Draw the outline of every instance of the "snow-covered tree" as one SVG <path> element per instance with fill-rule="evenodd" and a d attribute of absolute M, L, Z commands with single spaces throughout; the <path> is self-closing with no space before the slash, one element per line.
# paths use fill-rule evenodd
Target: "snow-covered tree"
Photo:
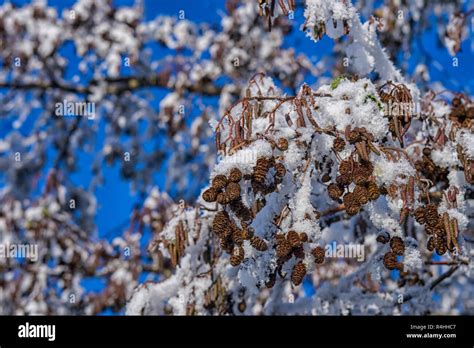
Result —
<path fill-rule="evenodd" d="M 61 14 L 41 0 L 18 8 L 8 2 L 0 7 L 1 115 L 15 130 L 0 141 L 0 164 L 6 184 L 0 195 L 0 242 L 5 243 L 26 242 L 40 245 L 40 263 L 0 259 L 0 302 L 3 313 L 98 313 L 107 308 L 132 314 L 214 315 L 219 314 L 388 314 L 473 313 L 474 278 L 473 263 L 474 104 L 470 96 L 432 83 L 422 61 L 411 76 L 397 51 L 407 51 L 428 26 L 432 13 L 439 19 L 440 37 L 454 56 L 467 34 L 466 24 L 473 11 L 466 10 L 462 1 L 385 1 L 375 9 L 372 1 L 326 0 L 228 0 L 218 29 L 189 21 L 182 11 L 177 18 L 161 16 L 145 21 L 141 1 L 130 7 L 113 7 L 109 1 L 80 0 Z M 96 204 L 95 191 L 104 179 L 103 167 L 118 161 L 122 174 L 147 199 L 130 214 L 129 228 L 111 242 L 98 239 L 94 225 Z M 314 40 L 314 51 L 326 35 L 334 41 L 334 55 L 317 63 L 285 44 L 291 34 Z M 96 151 L 88 188 L 77 188 L 67 177 L 76 171 L 81 151 Z M 64 102 L 87 102 L 95 107 L 95 117 L 57 118 L 56 106 Z M 98 295 L 85 294 L 79 281 L 92 276 L 107 277 L 107 288 Z M 185 199 L 175 204 L 168 194 L 154 186 L 154 173 L 165 168 L 169 188 Z M 139 283 L 144 271 L 159 274 L 159 281 Z M 141 247 L 144 232 L 151 231 L 153 238 L 144 252 Z M 169 53 L 157 57 L 149 46 L 157 43 Z M 70 61 L 64 51 L 72 45 L 76 58 Z M 154 90 L 167 91 L 157 104 Z M 77 64 L 77 74 L 70 76 L 71 64 Z M 37 190 L 42 177 L 44 188 Z M 192 195 L 203 187 L 197 198 Z"/>

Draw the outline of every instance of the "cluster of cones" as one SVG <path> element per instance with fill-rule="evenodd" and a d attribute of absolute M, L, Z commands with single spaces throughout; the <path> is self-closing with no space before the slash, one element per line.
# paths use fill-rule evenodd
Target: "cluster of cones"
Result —
<path fill-rule="evenodd" d="M 362 160 L 356 162 L 351 159 L 340 162 L 339 168 L 339 174 L 336 178 L 336 182 L 328 185 L 327 189 L 329 197 L 336 201 L 340 201 L 341 197 L 343 201 L 345 209 L 348 215 L 352 216 L 357 214 L 360 210 L 362 206 L 372 200 L 376 200 L 380 195 L 380 190 L 372 177 L 373 165 L 369 162 Z M 353 182 L 355 185 L 351 193 L 349 187 Z"/>
<path fill-rule="evenodd" d="M 444 255 L 447 251 L 454 252 L 456 250 L 460 251 L 460 247 L 457 240 L 458 236 L 458 227 L 457 220 L 449 217 L 448 213 L 446 212 L 442 215 L 438 214 L 438 209 L 436 205 L 432 203 L 425 206 L 417 208 L 414 213 L 415 218 L 417 222 L 425 226 L 425 232 L 428 236 L 427 248 L 430 252 L 436 250 L 437 255 Z"/>
<path fill-rule="evenodd" d="M 384 256 L 383 261 L 384 266 L 389 270 L 394 270 L 396 269 L 402 271 L 404 267 L 403 263 L 398 261 L 398 256 L 403 256 L 405 252 L 405 245 L 402 238 L 396 236 L 391 238 L 387 234 L 382 234 L 377 237 L 377 241 L 384 244 L 386 243 L 390 243 L 391 251 L 387 252 Z"/>

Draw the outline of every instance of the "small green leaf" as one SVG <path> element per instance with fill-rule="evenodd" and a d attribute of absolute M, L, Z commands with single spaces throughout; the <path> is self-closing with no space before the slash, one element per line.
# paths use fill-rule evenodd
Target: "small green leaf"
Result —
<path fill-rule="evenodd" d="M 365 97 L 364 102 L 365 103 L 369 100 L 374 101 L 372 102 L 376 103 L 376 104 L 380 111 L 383 111 L 383 106 L 379 100 L 372 94 L 370 94 Z"/>
<path fill-rule="evenodd" d="M 330 86 L 332 90 L 334 90 L 338 87 L 342 80 L 346 78 L 346 76 L 345 75 L 341 75 L 337 77 L 331 82 Z"/>

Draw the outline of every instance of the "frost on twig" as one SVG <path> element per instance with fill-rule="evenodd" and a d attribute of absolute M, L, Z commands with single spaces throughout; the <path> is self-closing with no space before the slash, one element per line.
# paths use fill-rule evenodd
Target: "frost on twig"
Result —
<path fill-rule="evenodd" d="M 323 0 L 306 0 L 305 16 L 306 21 L 303 27 L 309 37 L 316 41 L 321 39 L 325 34 L 335 40 L 343 35 L 350 36 L 350 42 L 346 47 L 346 57 L 351 61 L 356 73 L 364 77 L 372 71 L 377 72 L 382 80 L 386 81 L 391 80 L 397 82 L 404 83 L 405 81 L 399 70 L 393 64 L 379 42 L 376 36 L 376 24 L 373 19 L 362 24 L 358 13 L 350 1 L 344 0 L 331 1 Z"/>

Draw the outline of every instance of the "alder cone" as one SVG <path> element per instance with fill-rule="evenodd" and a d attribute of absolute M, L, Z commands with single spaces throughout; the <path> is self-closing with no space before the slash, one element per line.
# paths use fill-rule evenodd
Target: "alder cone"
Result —
<path fill-rule="evenodd" d="M 250 228 L 244 228 L 242 231 L 242 235 L 244 240 L 249 240 L 253 237 L 254 233 L 253 235 L 253 230 Z"/>
<path fill-rule="evenodd" d="M 379 188 L 376 183 L 371 181 L 371 182 L 368 183 L 368 189 L 367 187 L 369 198 L 371 201 L 378 199 L 381 193 Z"/>
<path fill-rule="evenodd" d="M 368 181 L 371 174 L 368 169 L 365 168 L 361 166 L 358 166 L 353 172 L 353 179 L 354 183 L 360 185 L 365 183 Z"/>
<path fill-rule="evenodd" d="M 284 177 L 286 173 L 286 169 L 284 165 L 285 164 L 280 163 L 276 163 L 275 165 L 276 177 L 278 178 L 282 178 Z"/>
<path fill-rule="evenodd" d="M 344 195 L 343 200 L 344 204 L 347 214 L 351 215 L 351 216 L 355 215 L 359 212 L 360 208 L 360 207 L 356 199 L 354 194 L 349 192 Z"/>
<path fill-rule="evenodd" d="M 254 236 L 250 239 L 250 243 L 252 247 L 259 251 L 265 251 L 269 248 L 268 247 L 264 240 L 256 236 Z"/>
<path fill-rule="evenodd" d="M 287 256 L 292 252 L 292 247 L 291 243 L 287 240 L 283 239 L 285 240 L 281 240 L 277 245 L 276 250 L 276 254 L 279 259 L 283 259 Z"/>
<path fill-rule="evenodd" d="M 348 186 L 352 181 L 352 176 L 349 172 L 348 174 L 342 174 L 337 176 L 336 179 L 336 183 L 342 186 Z"/>
<path fill-rule="evenodd" d="M 277 148 L 282 151 L 286 151 L 288 149 L 289 145 L 288 140 L 285 138 L 279 138 L 277 144 Z"/>
<path fill-rule="evenodd" d="M 243 311 L 244 313 L 246 309 L 246 305 L 245 300 L 243 300 L 238 304 L 238 308 L 239 312 L 243 313 Z"/>
<path fill-rule="evenodd" d="M 425 228 L 425 233 L 428 235 L 434 235 L 442 233 L 443 230 L 444 232 L 444 229 L 439 229 L 439 224 L 435 226 L 433 226 L 435 227 L 426 225 Z"/>
<path fill-rule="evenodd" d="M 362 140 L 360 132 L 353 130 L 349 132 L 347 140 L 348 140 L 350 144 L 354 144 Z"/>
<path fill-rule="evenodd" d="M 330 175 L 328 173 L 324 173 L 326 174 L 323 174 L 321 178 L 321 182 L 326 183 L 330 181 L 331 179 Z"/>
<path fill-rule="evenodd" d="M 392 250 L 395 254 L 400 256 L 404 254 L 405 250 L 405 246 L 403 240 L 399 237 L 393 237 L 390 241 L 390 246 Z"/>
<path fill-rule="evenodd" d="M 440 218 L 440 216 L 437 210 L 437 206 L 431 203 L 432 204 L 428 204 L 425 209 L 425 214 L 426 224 L 433 227 L 437 225 Z"/>
<path fill-rule="evenodd" d="M 276 273 L 271 273 L 268 280 L 265 284 L 266 287 L 269 288 L 273 288 L 274 284 L 275 286 L 276 280 Z"/>
<path fill-rule="evenodd" d="M 363 205 L 368 203 L 369 199 L 369 196 L 368 191 L 364 186 L 358 185 L 354 188 L 354 189 L 353 193 L 359 205 Z"/>
<path fill-rule="evenodd" d="M 243 231 L 239 229 L 237 227 L 233 229 L 232 236 L 232 240 L 236 245 L 241 246 L 243 243 L 244 238 L 243 237 Z"/>
<path fill-rule="evenodd" d="M 329 185 L 327 189 L 329 197 L 334 200 L 337 201 L 342 196 L 343 192 L 343 190 L 337 184 L 333 183 Z"/>
<path fill-rule="evenodd" d="M 474 107 L 470 107 L 470 109 L 469 107 L 466 113 L 466 118 L 469 119 L 474 119 Z"/>
<path fill-rule="evenodd" d="M 383 263 L 385 267 L 389 270 L 400 269 L 400 265 L 397 260 L 397 255 L 393 252 L 387 252 L 384 256 Z"/>
<path fill-rule="evenodd" d="M 462 102 L 460 98 L 458 97 L 454 97 L 451 102 L 453 107 L 458 107 L 462 105 Z"/>
<path fill-rule="evenodd" d="M 227 229 L 229 228 L 230 224 L 230 219 L 228 215 L 225 211 L 219 211 L 215 216 L 212 224 L 212 228 L 213 232 L 219 236 L 224 234 Z"/>
<path fill-rule="evenodd" d="M 336 152 L 340 152 L 344 150 L 346 144 L 345 143 L 344 139 L 340 137 L 336 137 L 334 140 L 333 144 L 333 148 Z"/>
<path fill-rule="evenodd" d="M 325 250 L 320 246 L 318 246 L 311 251 L 311 252 L 317 264 L 321 264 L 324 262 L 325 256 Z"/>
<path fill-rule="evenodd" d="M 302 262 L 298 262 L 293 268 L 291 275 L 291 280 L 294 285 L 297 286 L 301 284 L 306 274 L 306 269 L 305 265 Z"/>
<path fill-rule="evenodd" d="M 439 214 L 435 216 L 431 217 L 427 214 L 426 225 L 428 227 L 434 228 L 433 229 L 434 231 L 438 229 L 438 225 L 440 224 L 440 218 Z"/>
<path fill-rule="evenodd" d="M 426 223 L 425 212 L 425 208 L 421 207 L 419 207 L 415 210 L 414 214 L 415 220 L 420 224 L 424 224 Z"/>
<path fill-rule="evenodd" d="M 346 160 L 345 160 L 341 162 L 339 166 L 339 170 L 340 174 L 350 174 L 352 171 L 352 165 L 350 161 Z"/>
<path fill-rule="evenodd" d="M 390 241 L 390 237 L 385 233 L 381 233 L 383 234 L 379 234 L 376 239 L 377 241 L 378 242 L 384 244 L 388 243 Z"/>
<path fill-rule="evenodd" d="M 222 192 L 217 195 L 217 202 L 222 205 L 226 205 L 230 203 L 230 202 L 226 193 Z"/>
<path fill-rule="evenodd" d="M 422 151 L 424 156 L 425 156 L 429 157 L 431 154 L 431 149 L 427 147 L 424 147 Z"/>
<path fill-rule="evenodd" d="M 230 262 L 233 267 L 235 267 L 241 264 L 244 259 L 245 255 L 244 250 L 242 247 L 239 247 L 234 249 L 230 258 Z"/>
<path fill-rule="evenodd" d="M 240 184 L 232 182 L 230 183 L 229 183 L 226 189 L 226 197 L 227 201 L 231 202 L 236 200 L 240 198 L 241 193 L 241 189 Z"/>
<path fill-rule="evenodd" d="M 232 183 L 237 183 L 241 181 L 243 176 L 241 171 L 237 168 L 233 168 L 230 172 L 229 177 L 229 181 L 234 182 Z"/>
<path fill-rule="evenodd" d="M 353 216 L 357 214 L 360 210 L 360 206 L 358 205 L 349 205 L 351 206 L 346 206 L 346 212 L 349 216 Z"/>
<path fill-rule="evenodd" d="M 305 232 L 301 232 L 303 233 L 300 233 L 300 240 L 304 243 L 308 241 L 308 236 Z"/>
<path fill-rule="evenodd" d="M 440 256 L 444 255 L 447 251 L 448 250 L 447 245 L 446 238 L 444 234 L 442 235 L 436 235 L 435 240 L 436 253 Z"/>
<path fill-rule="evenodd" d="M 229 239 L 231 242 L 232 240 L 232 234 L 234 230 L 235 226 L 233 226 L 233 222 L 231 221 L 230 225 L 226 226 L 222 233 L 219 237 L 225 239 Z"/>
<path fill-rule="evenodd" d="M 434 237 L 430 237 L 428 240 L 427 245 L 427 250 L 431 252 L 434 251 L 435 247 L 436 247 L 435 243 L 435 239 Z"/>
<path fill-rule="evenodd" d="M 282 241 L 286 240 L 285 235 L 282 233 L 278 233 L 275 235 L 275 239 L 277 243 L 277 244 L 282 242 Z"/>
<path fill-rule="evenodd" d="M 227 186 L 228 181 L 225 175 L 216 175 L 212 181 L 212 187 L 217 190 L 221 190 Z"/>
<path fill-rule="evenodd" d="M 259 158 L 257 161 L 256 165 L 254 168 L 253 177 L 256 183 L 263 183 L 269 170 L 271 164 L 269 159 L 263 158 Z"/>
<path fill-rule="evenodd" d="M 209 202 L 215 202 L 217 198 L 218 192 L 214 187 L 210 187 L 210 188 L 204 191 L 202 195 L 204 201 L 211 203 Z"/>
<path fill-rule="evenodd" d="M 300 237 L 299 236 L 297 232 L 293 231 L 289 231 L 287 234 L 287 239 L 291 245 L 292 247 L 296 247 L 300 245 L 301 243 Z"/>

